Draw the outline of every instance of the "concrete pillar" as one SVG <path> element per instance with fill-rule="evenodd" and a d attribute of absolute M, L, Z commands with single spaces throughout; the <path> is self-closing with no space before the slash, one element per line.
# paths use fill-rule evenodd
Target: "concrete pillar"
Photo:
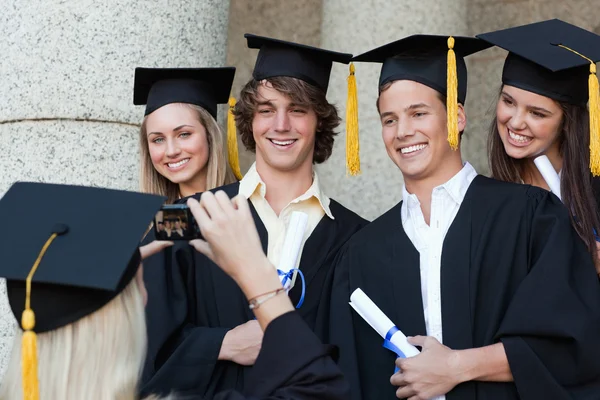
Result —
<path fill-rule="evenodd" d="M 410 0 L 393 2 L 382 0 L 324 0 L 323 7 L 322 40 L 321 44 L 324 48 L 358 54 L 389 42 L 417 33 L 463 35 L 467 33 L 467 0 L 461 0 L 440 2 L 436 0 Z M 345 124 L 336 140 L 333 157 L 318 170 L 329 195 L 371 221 L 401 200 L 402 177 L 400 172 L 387 155 L 381 136 L 381 128 L 375 104 L 378 90 L 378 78 L 381 64 L 356 63 L 356 74 L 359 97 L 359 118 L 362 174 L 357 177 L 347 177 L 345 170 Z M 344 117 L 345 113 L 347 66 L 334 65 L 328 98 L 337 104 Z"/>
<path fill-rule="evenodd" d="M 226 60 L 226 52 L 229 0 L 108 0 L 100 2 L 91 0 L 3 0 L 0 4 L 0 110 L 0 197 L 17 180 L 80 184 L 134 190 L 138 189 L 138 133 L 144 109 L 132 106 L 134 68 L 138 66 L 161 67 L 223 66 Z M 11 346 L 14 323 L 4 295 L 6 287 L 2 284 L 0 300 L 0 366 L 4 368 Z M 24 213 L 28 210 L 15 210 Z"/>

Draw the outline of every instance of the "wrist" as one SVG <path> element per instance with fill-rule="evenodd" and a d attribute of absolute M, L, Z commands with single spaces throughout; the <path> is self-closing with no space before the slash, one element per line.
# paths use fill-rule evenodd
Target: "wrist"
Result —
<path fill-rule="evenodd" d="M 265 256 L 263 259 L 253 261 L 246 268 L 242 268 L 239 274 L 234 277 L 234 279 L 245 295 L 247 299 L 251 299 L 262 294 L 275 290 L 282 287 L 280 279 L 275 269 Z"/>
<path fill-rule="evenodd" d="M 222 342 L 218 357 L 218 360 L 223 361 L 232 361 L 233 357 L 233 350 L 231 344 L 231 332 L 233 331 L 229 330 L 225 335 Z"/>
<path fill-rule="evenodd" d="M 455 366 L 456 375 L 457 379 L 457 384 L 474 380 L 477 378 L 477 367 L 475 361 L 472 356 L 473 354 L 472 349 L 468 349 L 464 350 L 453 350 L 453 354 Z"/>

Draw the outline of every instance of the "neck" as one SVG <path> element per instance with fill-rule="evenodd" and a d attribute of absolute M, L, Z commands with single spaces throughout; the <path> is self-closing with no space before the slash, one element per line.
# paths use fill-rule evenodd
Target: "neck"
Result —
<path fill-rule="evenodd" d="M 305 193 L 311 187 L 313 180 L 313 171 L 311 163 L 306 163 L 298 168 L 288 171 L 277 170 L 269 166 L 265 163 L 257 159 L 256 164 L 257 171 L 262 180 L 265 184 L 267 189 L 265 197 L 267 201 L 276 214 L 279 215 L 282 209 L 290 203 L 291 201 Z"/>
<path fill-rule="evenodd" d="M 460 172 L 463 167 L 462 162 L 459 156 L 456 161 L 446 163 L 439 174 L 422 179 L 412 179 L 408 177 L 404 177 L 406 189 L 409 193 L 416 195 L 419 201 L 422 212 L 426 223 L 429 225 L 430 221 L 431 207 L 431 198 L 433 189 L 438 186 L 442 185 L 447 182 Z"/>
<path fill-rule="evenodd" d="M 523 163 L 520 174 L 524 184 L 528 184 L 548 190 L 551 190 L 540 172 L 537 168 L 534 162 L 534 158 L 526 158 Z M 562 167 L 562 158 L 557 153 L 556 155 L 548 153 L 549 154 L 545 154 L 548 158 L 553 167 L 557 174 L 561 171 Z"/>
<path fill-rule="evenodd" d="M 179 193 L 182 198 L 194 195 L 194 194 L 203 192 L 207 190 L 207 173 L 206 168 L 201 171 L 195 176 L 191 179 L 185 182 L 179 183 Z"/>

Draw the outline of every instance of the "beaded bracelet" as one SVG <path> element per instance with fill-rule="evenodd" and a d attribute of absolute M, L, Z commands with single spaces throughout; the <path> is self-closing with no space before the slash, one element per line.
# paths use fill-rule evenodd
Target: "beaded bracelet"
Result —
<path fill-rule="evenodd" d="M 279 289 L 261 294 L 249 300 L 249 308 L 252 310 L 258 309 L 261 305 L 270 299 L 285 291 L 284 287 Z"/>

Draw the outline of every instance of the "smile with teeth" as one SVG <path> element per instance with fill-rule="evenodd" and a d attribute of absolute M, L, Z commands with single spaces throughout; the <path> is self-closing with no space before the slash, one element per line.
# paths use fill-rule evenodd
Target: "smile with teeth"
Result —
<path fill-rule="evenodd" d="M 510 130 L 508 130 L 510 138 L 515 141 L 521 143 L 526 143 L 532 140 L 532 138 L 527 136 L 519 135 L 515 133 Z"/>
<path fill-rule="evenodd" d="M 187 163 L 191 159 L 187 158 L 175 163 L 169 163 L 167 164 L 169 168 L 177 168 Z"/>
<path fill-rule="evenodd" d="M 287 146 L 292 144 L 297 140 L 295 139 L 285 140 L 281 140 L 269 139 L 273 144 L 280 146 Z"/>
<path fill-rule="evenodd" d="M 414 145 L 406 147 L 401 148 L 400 150 L 402 154 L 409 154 L 423 149 L 427 147 L 427 144 L 417 144 L 419 145 Z"/>

